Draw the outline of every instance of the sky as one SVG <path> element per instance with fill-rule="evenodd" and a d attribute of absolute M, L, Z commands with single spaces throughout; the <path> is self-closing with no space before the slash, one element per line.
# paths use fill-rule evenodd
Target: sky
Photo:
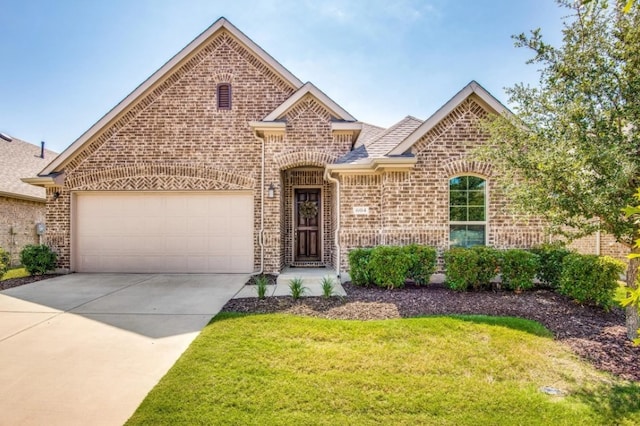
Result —
<path fill-rule="evenodd" d="M 471 80 L 476 80 L 504 104 L 512 108 L 504 89 L 518 83 L 538 85 L 537 65 L 526 65 L 533 53 L 515 47 L 511 36 L 540 27 L 547 42 L 559 46 L 563 19 L 568 12 L 549 0 L 223 0 L 0 0 L 2 14 L 0 36 L 0 132 L 37 144 L 44 140 L 48 149 L 61 152 L 173 56 L 223 15 L 227 19 L 302 81 L 310 81 L 360 121 L 386 127 L 409 115 L 425 120 Z"/>

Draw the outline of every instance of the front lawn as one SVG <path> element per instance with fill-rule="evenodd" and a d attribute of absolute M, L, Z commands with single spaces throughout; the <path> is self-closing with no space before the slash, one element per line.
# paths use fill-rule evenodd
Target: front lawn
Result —
<path fill-rule="evenodd" d="M 328 320 L 279 314 L 253 315 L 223 313 L 214 318 L 170 371 L 150 393 L 127 424 L 226 424 L 230 425 L 401 424 L 475 425 L 480 424 L 636 424 L 640 419 L 639 385 L 612 378 L 579 360 L 564 346 L 554 341 L 547 330 L 535 322 L 512 318 L 480 317 L 429 317 L 376 321 Z M 560 390 L 563 395 L 553 396 L 540 391 L 545 386 Z"/>

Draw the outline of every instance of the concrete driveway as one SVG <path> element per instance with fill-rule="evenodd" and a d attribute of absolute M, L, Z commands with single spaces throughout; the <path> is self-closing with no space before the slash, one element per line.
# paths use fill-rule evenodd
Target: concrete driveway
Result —
<path fill-rule="evenodd" d="M 0 414 L 0 425 L 120 425 L 128 419 L 150 390 L 168 370 L 208 322 L 242 287 L 249 275 L 163 275 L 141 274 L 72 274 L 34 283 L 0 292 Z"/>

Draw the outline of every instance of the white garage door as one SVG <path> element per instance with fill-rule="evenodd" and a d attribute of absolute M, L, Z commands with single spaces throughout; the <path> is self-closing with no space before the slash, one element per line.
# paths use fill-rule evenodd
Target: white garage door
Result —
<path fill-rule="evenodd" d="M 253 230 L 254 226 L 253 199 L 251 193 L 160 193 L 130 192 L 96 193 L 77 193 L 74 206 L 73 243 L 74 269 L 79 272 L 143 272 L 166 273 L 245 273 L 253 271 Z"/>

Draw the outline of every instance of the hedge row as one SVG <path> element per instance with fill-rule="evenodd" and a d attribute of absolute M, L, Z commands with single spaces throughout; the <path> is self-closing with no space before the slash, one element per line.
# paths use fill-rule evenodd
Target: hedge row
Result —
<path fill-rule="evenodd" d="M 435 271 L 437 254 L 436 250 L 431 247 L 414 244 L 405 246 L 380 246 L 373 248 L 358 248 L 350 251 L 348 257 L 350 268 L 350 274 L 352 282 L 357 285 L 366 286 L 374 284 L 380 287 L 393 288 L 403 287 L 406 280 L 410 279 L 421 285 L 428 284 L 431 276 Z"/>
<path fill-rule="evenodd" d="M 533 287 L 536 278 L 543 284 L 581 303 L 591 303 L 607 309 L 613 305 L 619 277 L 626 267 L 623 263 L 612 258 L 578 254 L 558 245 L 544 245 L 530 250 L 513 249 L 501 250 L 480 246 L 469 248 L 454 248 L 444 253 L 446 284 L 449 288 L 459 291 L 489 289 L 497 277 L 501 276 L 501 288 L 519 291 Z M 363 286 L 374 285 L 389 288 L 403 287 L 407 278 L 421 285 L 428 284 L 430 277 L 435 271 L 437 253 L 433 247 L 414 245 L 404 246 L 383 246 L 354 249 L 348 254 L 352 283 Z"/>

